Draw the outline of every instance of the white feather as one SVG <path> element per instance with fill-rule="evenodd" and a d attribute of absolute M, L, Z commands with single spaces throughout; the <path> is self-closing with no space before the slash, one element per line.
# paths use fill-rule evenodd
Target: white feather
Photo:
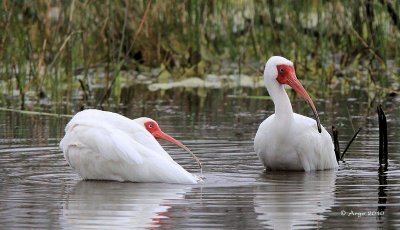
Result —
<path fill-rule="evenodd" d="M 322 133 L 318 133 L 316 123 L 313 119 L 294 113 L 293 119 L 289 122 L 281 123 L 277 122 L 274 114 L 261 123 L 255 137 L 254 144 L 255 151 L 268 170 L 285 170 L 308 171 L 329 169 L 338 167 L 334 153 L 334 147 L 329 134 L 323 126 Z"/>
<path fill-rule="evenodd" d="M 72 168 L 84 179 L 107 180 L 142 182 L 158 182 L 181 183 L 197 183 L 195 177 L 189 173 L 173 160 L 157 141 L 143 126 L 143 118 L 131 120 L 118 114 L 96 110 L 85 110 L 76 114 L 66 127 L 66 133 L 60 144 L 60 148 L 63 150 L 65 158 Z"/>
<path fill-rule="evenodd" d="M 286 65 L 293 66 L 292 62 L 282 57 L 275 56 L 270 58 L 266 64 L 264 74 L 264 80 L 268 91 L 275 105 L 275 113 L 261 123 L 254 139 L 254 148 L 260 159 L 268 170 L 297 170 L 306 171 L 330 169 L 338 167 L 334 151 L 334 147 L 330 135 L 323 126 L 322 133 L 318 132 L 316 121 L 310 118 L 294 113 L 288 96 L 283 85 L 278 82 L 276 78 L 278 77 L 277 65 Z"/>

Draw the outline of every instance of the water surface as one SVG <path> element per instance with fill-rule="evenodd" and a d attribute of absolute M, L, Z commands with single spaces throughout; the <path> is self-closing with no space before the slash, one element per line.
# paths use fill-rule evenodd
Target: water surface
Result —
<path fill-rule="evenodd" d="M 390 161 L 389 170 L 383 174 L 378 174 L 378 130 L 374 106 L 353 98 L 338 100 L 336 96 L 317 102 L 323 124 L 328 128 L 333 124 L 339 128 L 342 150 L 354 132 L 352 126 L 364 128 L 350 149 L 345 163 L 341 163 L 338 170 L 307 173 L 297 172 L 265 172 L 253 151 L 253 138 L 260 122 L 273 112 L 272 102 L 261 100 L 233 99 L 218 93 L 212 97 L 200 98 L 189 94 L 179 100 L 149 100 L 145 99 L 138 103 L 131 103 L 121 109 L 115 109 L 132 118 L 145 115 L 157 120 L 163 130 L 185 143 L 197 155 L 204 165 L 204 182 L 197 185 L 183 185 L 156 183 L 127 183 L 96 181 L 82 181 L 67 164 L 58 145 L 68 118 L 62 118 L 21 114 L 6 111 L 0 112 L 0 203 L 0 226 L 5 229 L 18 228 L 60 228 L 71 229 L 86 228 L 107 229 L 111 227 L 126 228 L 161 228 L 184 229 L 208 228 L 247 229 L 267 228 L 284 229 L 296 228 L 373 229 L 380 228 L 391 229 L 400 228 L 400 144 L 399 139 L 400 125 L 400 100 L 389 97 L 384 107 L 388 116 Z M 177 162 L 194 174 L 200 173 L 190 155 L 172 145 L 161 143 Z M 302 101 L 296 101 L 293 106 L 295 111 L 311 115 L 311 111 Z"/>

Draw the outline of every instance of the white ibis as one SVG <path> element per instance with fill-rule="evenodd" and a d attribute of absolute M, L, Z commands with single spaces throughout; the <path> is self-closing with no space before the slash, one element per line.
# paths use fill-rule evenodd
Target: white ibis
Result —
<path fill-rule="evenodd" d="M 98 180 L 107 180 L 141 182 L 160 182 L 193 184 L 197 183 L 196 177 L 188 172 L 172 159 L 169 154 L 165 151 L 157 141 L 156 138 L 163 139 L 173 143 L 186 150 L 194 157 L 201 168 L 201 164 L 189 149 L 180 142 L 163 132 L 155 121 L 149 118 L 143 117 L 132 120 L 116 113 L 91 109 L 82 111 L 76 114 L 67 125 L 65 129 L 66 134 L 59 144 L 68 163 L 83 179 Z"/>
<path fill-rule="evenodd" d="M 264 80 L 267 89 L 275 105 L 275 113 L 270 116 L 260 124 L 254 140 L 254 148 L 260 159 L 268 170 L 306 171 L 332 169 L 338 166 L 331 137 L 324 127 L 321 126 L 317 111 L 312 100 L 296 76 L 295 70 L 292 62 L 282 57 L 277 56 L 273 56 L 266 62 L 264 73 Z M 289 98 L 284 88 L 285 84 L 291 86 L 299 95 L 303 97 L 313 110 L 316 121 L 312 119 L 293 112 Z"/>

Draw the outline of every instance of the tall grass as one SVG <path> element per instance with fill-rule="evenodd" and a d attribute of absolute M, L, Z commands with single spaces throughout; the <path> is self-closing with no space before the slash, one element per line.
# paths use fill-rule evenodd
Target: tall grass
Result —
<path fill-rule="evenodd" d="M 27 92 L 44 92 L 57 102 L 70 98 L 72 90 L 88 84 L 88 76 L 91 68 L 101 68 L 105 75 L 104 92 L 94 99 L 101 105 L 119 85 L 120 70 L 128 69 L 142 71 L 147 68 L 164 67 L 177 79 L 193 76 L 203 76 L 207 73 L 222 71 L 226 62 L 239 63 L 240 72 L 257 75 L 254 71 L 272 55 L 282 55 L 294 60 L 299 74 L 311 81 L 319 81 L 319 88 L 328 91 L 335 82 L 353 83 L 366 88 L 388 88 L 393 81 L 398 82 L 400 60 L 398 53 L 400 46 L 400 1 L 331 1 L 313 0 L 295 1 L 257 0 L 235 1 L 199 1 L 195 0 L 169 1 L 144 0 L 66 1 L 39 0 L 35 1 L 19 1 L 3 0 L 0 6 L 0 77 L 3 89 L 9 95 L 18 93 L 22 107 Z M 73 76 L 82 74 L 81 85 Z M 7 102 L 7 97 L 3 91 L 3 100 Z"/>

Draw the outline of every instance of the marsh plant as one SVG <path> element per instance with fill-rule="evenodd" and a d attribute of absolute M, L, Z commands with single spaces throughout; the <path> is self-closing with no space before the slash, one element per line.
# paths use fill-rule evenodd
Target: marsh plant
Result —
<path fill-rule="evenodd" d="M 295 61 L 297 71 L 306 83 L 315 82 L 306 87 L 313 93 L 328 93 L 333 89 L 338 89 L 347 94 L 352 87 L 365 89 L 367 93 L 376 92 L 380 95 L 398 92 L 399 82 L 400 17 L 400 1 L 381 0 L 337 1 L 307 0 L 294 1 L 258 0 L 234 1 L 202 1 L 194 0 L 172 1 L 143 0 L 67 1 L 42 0 L 32 1 L 19 1 L 3 0 L 0 5 L 0 83 L 2 104 L 8 106 L 25 105 L 28 99 L 36 103 L 47 97 L 55 104 L 65 103 L 76 97 L 92 100 L 99 105 L 113 97 L 120 97 L 122 85 L 131 84 L 136 77 L 144 75 L 157 82 L 180 80 L 192 77 L 204 78 L 208 74 L 245 74 L 260 79 L 262 66 L 271 55 L 281 55 Z M 98 85 L 92 83 L 92 78 L 102 79 Z"/>

